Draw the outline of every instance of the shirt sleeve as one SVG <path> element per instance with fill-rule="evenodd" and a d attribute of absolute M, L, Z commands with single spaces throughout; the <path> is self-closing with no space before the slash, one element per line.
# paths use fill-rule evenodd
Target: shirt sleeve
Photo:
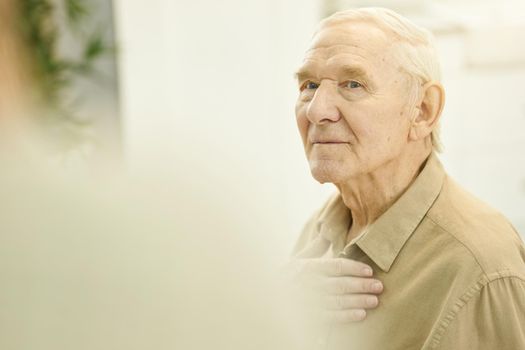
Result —
<path fill-rule="evenodd" d="M 439 338 L 439 341 L 434 343 L 433 349 L 445 349 L 449 350 L 462 349 L 490 350 L 497 349 L 504 350 L 525 349 L 525 280 L 518 277 L 503 277 L 489 282 L 479 290 L 479 294 L 475 294 L 462 305 Z"/>

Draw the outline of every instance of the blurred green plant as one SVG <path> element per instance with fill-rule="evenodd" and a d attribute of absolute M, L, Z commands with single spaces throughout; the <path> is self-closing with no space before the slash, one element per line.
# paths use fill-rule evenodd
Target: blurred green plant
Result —
<path fill-rule="evenodd" d="M 103 55 L 111 51 L 104 38 L 103 33 L 98 28 L 87 35 L 80 30 L 84 24 L 89 24 L 91 12 L 88 7 L 89 1 L 85 0 L 15 0 L 19 2 L 21 31 L 26 43 L 35 84 L 35 96 L 39 104 L 44 107 L 50 112 L 40 114 L 39 118 L 46 119 L 38 121 L 67 131 L 70 135 L 62 135 L 69 146 L 79 141 L 79 128 L 90 123 L 85 120 L 79 120 L 71 108 L 64 99 L 64 91 L 71 86 L 75 79 L 81 76 L 89 78 L 94 72 L 95 63 Z M 81 45 L 80 53 L 75 57 L 67 57 L 58 50 L 59 41 L 64 29 L 75 36 L 75 41 Z M 65 21 L 59 22 L 61 13 L 65 14 Z"/>

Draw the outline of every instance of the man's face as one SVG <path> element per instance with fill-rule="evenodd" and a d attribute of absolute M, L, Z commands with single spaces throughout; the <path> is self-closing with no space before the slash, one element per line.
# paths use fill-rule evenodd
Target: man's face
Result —
<path fill-rule="evenodd" d="M 354 177 L 368 174 L 400 156 L 408 142 L 408 135 L 410 124 L 410 113 L 414 112 L 414 106 L 409 104 L 410 96 L 408 75 L 400 70 L 402 63 L 392 56 L 391 43 L 394 39 L 371 24 L 358 22 L 350 24 L 331 24 L 320 30 L 313 39 L 312 44 L 297 75 L 300 91 L 296 106 L 296 114 L 297 122 L 313 177 L 320 182 L 340 183 Z"/>

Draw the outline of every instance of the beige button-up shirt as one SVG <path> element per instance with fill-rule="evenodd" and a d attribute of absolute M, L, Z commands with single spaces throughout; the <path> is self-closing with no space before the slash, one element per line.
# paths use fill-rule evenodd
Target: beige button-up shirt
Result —
<path fill-rule="evenodd" d="M 299 251 L 320 235 L 331 242 L 331 255 L 362 261 L 373 267 L 375 276 L 384 283 L 384 291 L 380 298 L 380 305 L 374 310 L 369 311 L 365 322 L 332 325 L 323 332 L 319 343 L 334 349 L 442 349 L 446 350 L 461 349 L 492 350 L 525 349 L 525 247 L 518 233 L 502 215 L 465 191 L 446 175 L 436 155 L 432 153 L 421 173 L 403 195 L 361 235 L 345 246 L 346 237 L 351 221 L 351 214 L 339 194 L 330 199 L 320 211 L 309 220 L 294 250 Z"/>

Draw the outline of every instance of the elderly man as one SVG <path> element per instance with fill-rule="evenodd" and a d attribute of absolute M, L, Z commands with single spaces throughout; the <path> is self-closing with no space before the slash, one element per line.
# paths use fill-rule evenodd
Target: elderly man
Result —
<path fill-rule="evenodd" d="M 321 347 L 353 349 L 525 349 L 525 248 L 518 234 L 504 217 L 465 191 L 446 174 L 435 153 L 439 150 L 439 120 L 444 104 L 444 91 L 440 82 L 438 62 L 430 34 L 392 11 L 384 9 L 359 9 L 337 13 L 321 22 L 297 74 L 299 93 L 296 109 L 297 122 L 313 177 L 321 183 L 333 183 L 339 191 L 308 222 L 296 245 L 294 262 L 298 267 L 299 281 L 308 281 L 308 290 L 322 291 L 321 315 L 330 317 L 316 336 Z"/>

